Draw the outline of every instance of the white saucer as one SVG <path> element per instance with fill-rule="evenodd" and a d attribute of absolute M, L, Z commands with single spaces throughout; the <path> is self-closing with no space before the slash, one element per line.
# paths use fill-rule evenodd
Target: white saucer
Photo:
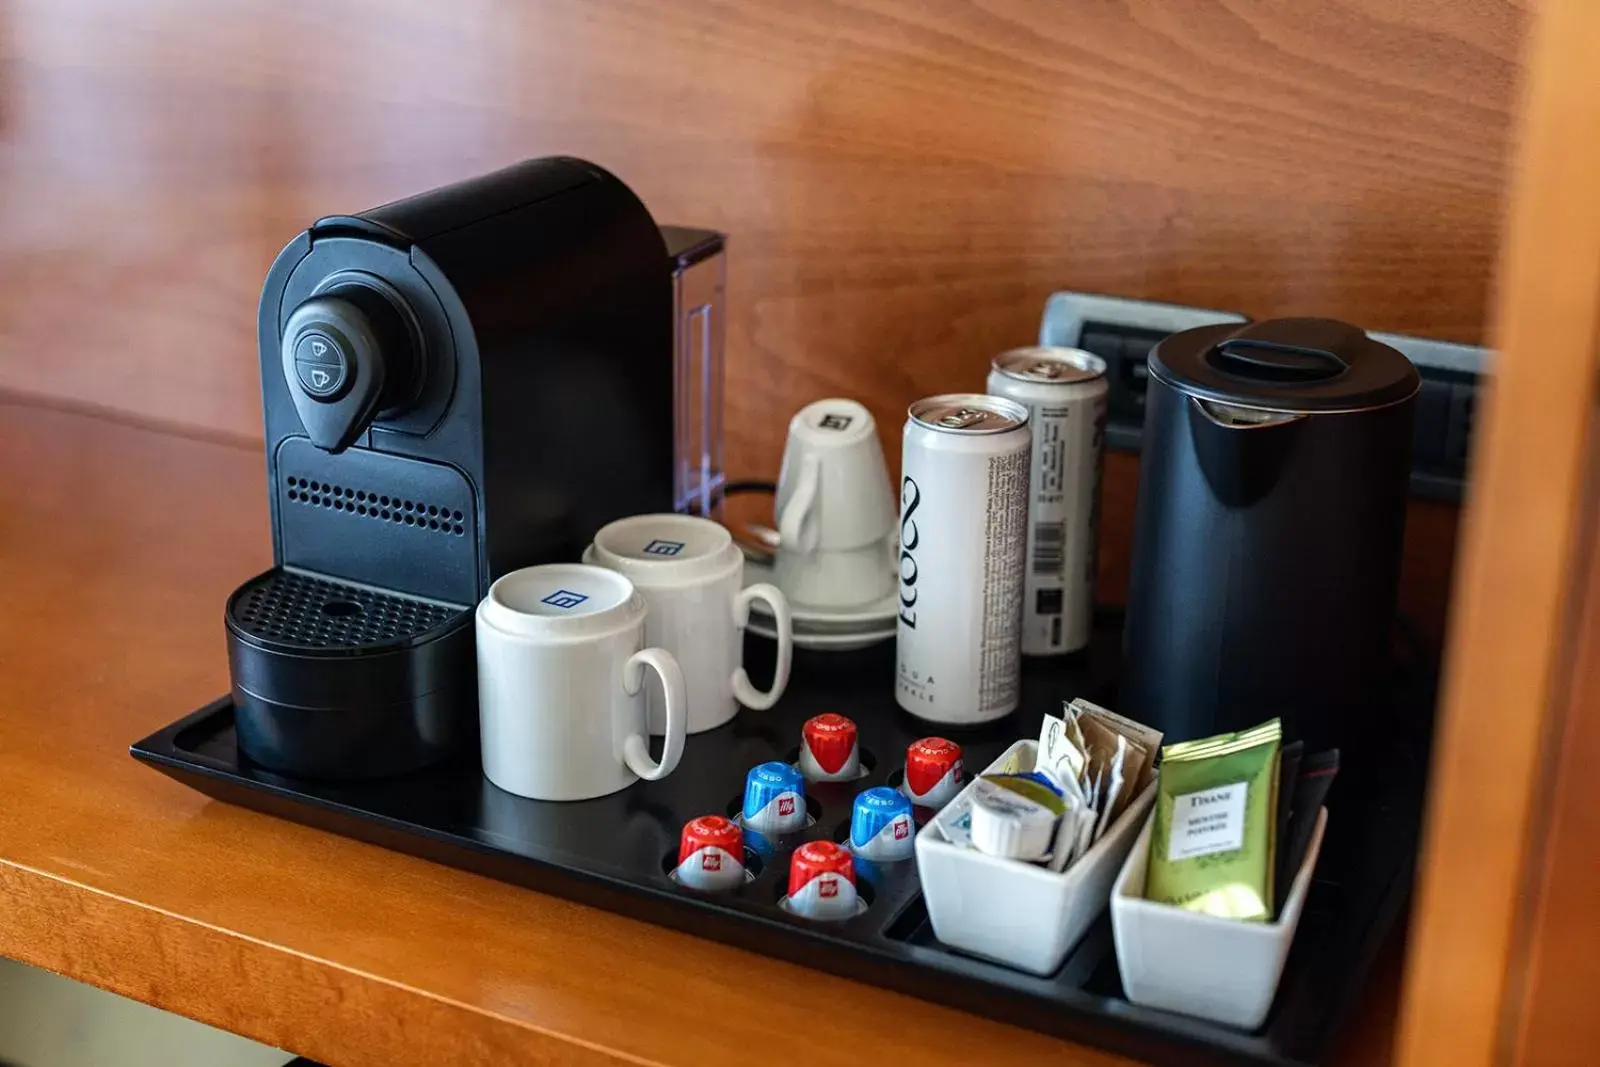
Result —
<path fill-rule="evenodd" d="M 794 645 L 802 649 L 828 651 L 851 651 L 868 647 L 895 638 L 898 629 L 892 626 L 884 630 L 864 633 L 822 633 L 802 632 L 796 629 L 793 635 Z M 776 633 L 769 617 L 753 614 L 746 627 L 749 631 L 767 639 L 776 640 Z"/>
<path fill-rule="evenodd" d="M 899 605 L 897 591 L 892 591 L 875 603 L 852 608 L 821 608 L 790 604 L 796 640 L 803 647 L 822 647 L 804 645 L 800 639 L 802 632 L 813 637 L 862 638 L 871 637 L 870 643 L 892 636 L 896 629 Z M 744 586 L 763 582 L 775 584 L 770 562 L 747 559 L 744 566 Z M 752 605 L 752 623 L 770 625 L 771 616 L 762 611 L 759 602 Z"/>

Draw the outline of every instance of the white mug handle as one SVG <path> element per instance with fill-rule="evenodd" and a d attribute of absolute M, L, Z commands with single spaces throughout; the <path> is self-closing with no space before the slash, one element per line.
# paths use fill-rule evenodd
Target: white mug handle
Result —
<path fill-rule="evenodd" d="M 820 476 L 818 459 L 813 454 L 801 457 L 797 483 L 787 505 L 778 517 L 780 546 L 792 549 L 802 555 L 807 555 L 815 550 L 818 538 L 817 525 L 811 514 L 818 495 Z"/>
<path fill-rule="evenodd" d="M 766 693 L 755 689 L 742 665 L 735 669 L 732 680 L 733 693 L 738 702 L 754 710 L 766 710 L 771 708 L 783 694 L 790 674 L 793 643 L 791 614 L 787 599 L 781 591 L 772 585 L 761 583 L 744 588 L 735 599 L 733 608 L 735 625 L 741 636 L 750 614 L 750 603 L 759 599 L 768 606 L 776 624 L 777 652 L 773 681 Z"/>
<path fill-rule="evenodd" d="M 634 653 L 624 665 L 623 682 L 626 693 L 631 696 L 639 694 L 644 682 L 644 671 L 647 666 L 658 675 L 663 688 L 665 713 L 665 735 L 663 753 L 659 762 L 652 760 L 648 750 L 648 733 L 637 732 L 627 737 L 624 743 L 624 759 L 630 769 L 640 778 L 647 781 L 659 780 L 672 773 L 680 761 L 686 741 L 686 688 L 681 668 L 672 654 L 661 648 L 651 647 Z"/>

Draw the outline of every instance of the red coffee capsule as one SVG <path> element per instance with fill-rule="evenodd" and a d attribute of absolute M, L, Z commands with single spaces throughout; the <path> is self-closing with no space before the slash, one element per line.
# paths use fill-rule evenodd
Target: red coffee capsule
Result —
<path fill-rule="evenodd" d="M 684 825 L 681 833 L 678 865 L 675 872 L 679 883 L 702 890 L 717 890 L 735 887 L 745 882 L 743 836 L 739 826 L 731 820 L 720 815 L 709 815 L 694 819 Z"/>
<path fill-rule="evenodd" d="M 827 920 L 849 918 L 858 912 L 858 900 L 852 854 L 834 841 L 809 841 L 796 849 L 791 858 L 787 905 L 792 912 L 812 919 Z"/>
<path fill-rule="evenodd" d="M 940 737 L 927 737 L 913 742 L 907 749 L 905 778 L 902 789 L 914 804 L 933 809 L 941 808 L 961 790 L 963 775 L 962 751 L 957 744 Z"/>
<path fill-rule="evenodd" d="M 850 719 L 840 714 L 826 713 L 807 720 L 803 727 L 798 765 L 802 774 L 810 781 L 829 781 L 852 780 L 860 776 L 860 766 L 856 724 Z"/>

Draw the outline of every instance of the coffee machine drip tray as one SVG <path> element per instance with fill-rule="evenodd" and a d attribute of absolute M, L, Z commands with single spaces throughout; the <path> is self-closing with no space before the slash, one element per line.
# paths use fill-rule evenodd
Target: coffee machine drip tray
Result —
<path fill-rule="evenodd" d="M 363 586 L 281 566 L 249 580 L 230 596 L 225 616 L 240 748 L 257 763 L 280 773 L 323 779 L 358 779 L 401 773 L 439 761 L 475 718 L 475 693 L 462 694 L 459 680 L 474 673 L 472 608 Z"/>
<path fill-rule="evenodd" d="M 457 616 L 463 607 L 421 600 L 291 571 L 276 569 L 247 583 L 236 593 L 228 609 L 229 626 L 262 643 L 305 648 L 334 648 L 361 649 L 370 646 L 400 645 L 423 636 Z"/>

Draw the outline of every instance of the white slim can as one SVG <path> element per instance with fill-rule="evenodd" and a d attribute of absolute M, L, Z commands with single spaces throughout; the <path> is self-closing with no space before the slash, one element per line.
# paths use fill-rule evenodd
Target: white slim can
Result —
<path fill-rule="evenodd" d="M 896 693 L 898 705 L 921 719 L 948 724 L 976 724 L 1004 717 L 1019 705 L 1020 639 L 1030 446 L 1027 408 L 1002 397 L 962 394 L 927 398 L 912 405 L 904 431 L 901 491 Z"/>
<path fill-rule="evenodd" d="M 1090 352 L 1064 347 L 1030 347 L 1010 350 L 993 359 L 987 392 L 1019 402 L 1029 410 L 1032 445 L 1021 647 L 1024 656 L 1064 655 L 1089 644 L 1093 610 L 1108 385 L 1104 360 Z"/>

